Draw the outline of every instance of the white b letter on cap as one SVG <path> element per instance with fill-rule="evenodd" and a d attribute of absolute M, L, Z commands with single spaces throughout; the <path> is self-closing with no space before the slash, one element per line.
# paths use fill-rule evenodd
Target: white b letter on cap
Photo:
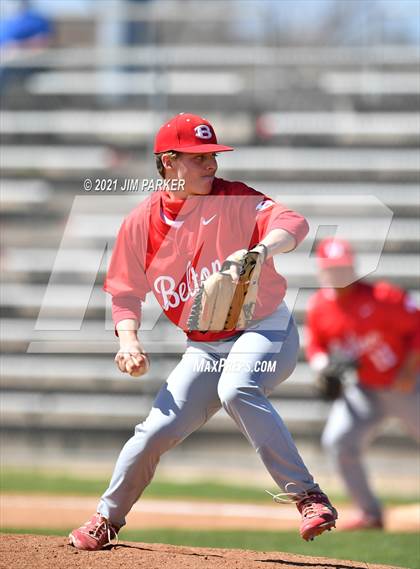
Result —
<path fill-rule="evenodd" d="M 200 125 L 196 127 L 195 126 L 194 130 L 197 137 L 203 139 L 208 139 L 212 138 L 213 135 L 211 130 L 209 126 L 207 125 Z"/>

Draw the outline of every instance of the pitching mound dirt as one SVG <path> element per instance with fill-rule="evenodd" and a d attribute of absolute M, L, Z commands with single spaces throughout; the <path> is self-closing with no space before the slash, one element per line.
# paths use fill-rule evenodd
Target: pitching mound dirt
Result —
<path fill-rule="evenodd" d="M 97 552 L 82 552 L 68 545 L 63 537 L 3 534 L 0 540 L 0 569 L 103 569 L 107 568 L 118 569 L 264 569 L 341 569 L 395 569 L 395 567 L 323 558 L 309 557 L 276 552 L 258 552 L 237 550 L 193 548 L 156 544 L 132 543 L 125 542 L 109 549 Z"/>

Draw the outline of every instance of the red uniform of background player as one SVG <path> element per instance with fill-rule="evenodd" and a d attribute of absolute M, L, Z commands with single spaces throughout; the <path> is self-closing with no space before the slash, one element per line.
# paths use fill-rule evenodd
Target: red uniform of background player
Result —
<path fill-rule="evenodd" d="M 358 282 L 354 269 L 353 255 L 349 243 L 336 239 L 325 239 L 317 249 L 320 283 L 329 288 L 322 288 L 309 300 L 307 318 L 307 336 L 306 353 L 312 368 L 319 373 L 327 367 L 332 357 L 357 361 L 357 385 L 345 387 L 342 395 L 334 404 L 323 435 L 323 442 L 336 461 L 340 472 L 352 497 L 360 509 L 360 514 L 347 528 L 383 527 L 382 511 L 378 501 L 369 487 L 361 461 L 362 448 L 372 434 L 373 429 L 385 418 L 395 416 L 399 418 L 413 437 L 420 439 L 418 415 L 419 395 L 420 314 L 411 298 L 406 292 L 387 282 L 368 283 Z"/>

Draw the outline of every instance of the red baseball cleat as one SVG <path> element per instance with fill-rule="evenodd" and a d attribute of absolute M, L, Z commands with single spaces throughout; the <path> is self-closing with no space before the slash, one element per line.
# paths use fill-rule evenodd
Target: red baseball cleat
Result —
<path fill-rule="evenodd" d="M 338 517 L 337 511 L 331 504 L 327 496 L 320 491 L 316 492 L 291 492 L 287 490 L 291 486 L 298 486 L 293 482 L 289 482 L 285 487 L 286 492 L 277 494 L 273 494 L 267 491 L 273 498 L 275 502 L 282 503 L 289 503 L 294 502 L 302 517 L 300 529 L 300 534 L 303 539 L 308 541 L 328 530 L 329 531 L 335 527 L 335 523 Z"/>
<path fill-rule="evenodd" d="M 300 534 L 303 539 L 307 541 L 312 541 L 317 536 L 327 530 L 329 531 L 335 527 L 338 516 L 336 509 L 331 504 L 327 496 L 320 492 L 308 494 L 299 500 L 296 505 L 302 516 L 302 520 L 300 528 Z"/>
<path fill-rule="evenodd" d="M 365 514 L 361 513 L 360 515 L 342 524 L 340 524 L 339 529 L 343 531 L 359 531 L 373 529 L 384 529 L 384 524 L 382 519 L 369 516 Z"/>
<path fill-rule="evenodd" d="M 85 550 L 94 551 L 102 549 L 108 545 L 112 544 L 112 539 L 116 539 L 116 543 L 118 543 L 118 535 L 119 528 L 114 527 L 108 520 L 99 514 L 97 512 L 92 518 L 79 528 L 72 531 L 69 535 L 69 544 L 81 550 Z"/>

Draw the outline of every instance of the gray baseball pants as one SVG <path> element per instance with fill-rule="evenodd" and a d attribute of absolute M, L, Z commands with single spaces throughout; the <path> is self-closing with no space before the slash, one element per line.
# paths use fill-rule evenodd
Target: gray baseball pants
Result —
<path fill-rule="evenodd" d="M 420 441 L 420 382 L 417 382 L 415 392 L 406 394 L 396 390 L 384 389 L 366 389 L 358 385 L 354 385 L 345 389 L 344 397 L 340 398 L 333 404 L 322 438 L 322 443 L 333 459 L 344 481 L 348 491 L 353 500 L 364 514 L 375 519 L 382 519 L 382 510 L 380 502 L 373 493 L 370 487 L 365 469 L 362 463 L 362 453 L 373 437 L 378 427 L 386 418 L 395 417 L 399 419 L 407 431 L 415 440 Z"/>
<path fill-rule="evenodd" d="M 284 302 L 271 316 L 256 323 L 245 331 L 226 341 L 207 343 L 190 341 L 184 355 L 159 392 L 145 421 L 136 426 L 134 436 L 127 441 L 118 458 L 109 487 L 102 496 L 97 511 L 117 526 L 125 525 L 125 517 L 152 479 L 157 465 L 162 454 L 177 445 L 206 422 L 222 407 L 233 420 L 257 452 L 274 481 L 283 491 L 287 482 L 294 482 L 299 490 L 320 490 L 300 457 L 290 434 L 282 419 L 267 398 L 271 391 L 292 373 L 296 365 L 299 343 L 296 326 Z M 267 362 L 275 362 L 274 370 L 266 371 Z"/>

